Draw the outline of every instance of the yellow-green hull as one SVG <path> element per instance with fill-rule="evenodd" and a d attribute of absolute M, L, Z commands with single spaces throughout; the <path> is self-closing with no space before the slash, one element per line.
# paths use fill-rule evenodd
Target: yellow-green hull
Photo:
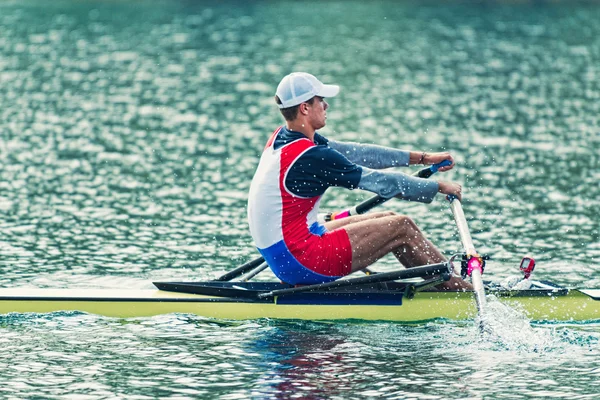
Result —
<path fill-rule="evenodd" d="M 236 301 L 201 295 L 153 290 L 79 290 L 57 289 L 0 289 L 0 314 L 15 313 L 46 313 L 62 311 L 77 311 L 119 318 L 144 317 L 172 313 L 188 313 L 211 318 L 236 320 L 266 318 L 277 319 L 342 320 L 350 319 L 395 321 L 407 323 L 441 318 L 453 320 L 472 319 L 476 314 L 476 307 L 472 293 L 440 292 L 420 292 L 412 299 L 403 299 L 401 305 L 371 305 L 277 304 L 277 299 L 273 302 Z M 571 321 L 600 320 L 600 290 L 571 290 L 567 295 L 547 296 L 526 296 L 498 297 L 501 301 L 524 312 L 531 320 L 556 321 Z"/>

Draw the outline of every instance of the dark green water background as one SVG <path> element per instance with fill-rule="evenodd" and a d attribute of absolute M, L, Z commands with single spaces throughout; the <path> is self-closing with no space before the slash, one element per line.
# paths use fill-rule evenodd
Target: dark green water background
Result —
<path fill-rule="evenodd" d="M 570 286 L 599 287 L 600 229 L 600 6 L 592 4 L 519 5 L 433 2 L 230 2 L 0 1 L 0 287 L 151 287 L 151 280 L 206 280 L 256 256 L 247 228 L 245 209 L 250 180 L 267 136 L 282 122 L 271 97 L 280 78 L 293 70 L 305 70 L 342 87 L 341 94 L 332 101 L 324 134 L 340 140 L 354 140 L 425 151 L 451 150 L 457 161 L 456 169 L 440 177 L 464 184 L 464 205 L 477 249 L 494 257 L 485 273 L 497 280 L 516 273 L 518 261 L 527 252 L 538 259 L 538 277 Z M 174 315 L 146 319 L 116 320 L 81 314 L 40 316 L 8 315 L 0 318 L 0 398 L 43 398 L 481 398 L 592 397 L 600 392 L 600 325 L 535 325 L 532 331 L 513 328 L 510 340 L 476 341 L 473 323 L 433 322 L 416 328 L 390 324 L 332 324 L 262 321 L 235 323 Z M 447 204 L 441 198 L 430 205 L 389 202 L 383 208 L 411 215 L 434 242 L 449 254 L 460 247 Z M 331 211 L 366 199 L 366 193 L 330 190 L 322 204 Z M 397 266 L 392 258 L 380 261 L 379 270 Z"/>

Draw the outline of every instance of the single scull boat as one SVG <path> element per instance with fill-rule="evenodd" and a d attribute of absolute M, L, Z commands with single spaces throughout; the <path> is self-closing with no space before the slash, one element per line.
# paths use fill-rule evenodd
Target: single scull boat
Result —
<path fill-rule="evenodd" d="M 453 320 L 461 320 L 475 318 L 477 311 L 472 292 L 418 292 L 410 299 L 404 283 L 389 282 L 383 287 L 379 284 L 340 288 L 332 291 L 311 292 L 269 297 L 260 299 L 256 295 L 290 287 L 284 284 L 259 282 L 212 282 L 186 283 L 156 283 L 163 290 L 49 289 L 0 289 L 0 314 L 15 313 L 46 313 L 64 311 L 76 311 L 122 318 L 151 316 L 170 313 L 187 313 L 212 318 L 241 320 L 262 318 L 312 320 L 344 320 L 348 319 L 414 322 L 441 318 Z M 571 321 L 600 320 L 600 289 L 580 290 L 563 288 L 546 282 L 534 282 L 529 290 L 507 290 L 495 288 L 487 288 L 487 295 L 494 294 L 500 301 L 523 311 L 525 315 L 533 320 L 548 321 Z"/>

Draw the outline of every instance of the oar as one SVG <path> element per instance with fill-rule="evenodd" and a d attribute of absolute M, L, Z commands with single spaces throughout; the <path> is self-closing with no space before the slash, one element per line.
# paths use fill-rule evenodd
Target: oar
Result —
<path fill-rule="evenodd" d="M 352 208 L 336 214 L 330 214 L 324 219 L 327 221 L 344 218 L 350 216 L 363 214 L 377 206 L 389 200 L 391 198 L 384 198 L 378 195 L 372 197 Z M 257 271 L 253 271 L 247 276 L 252 277 L 267 268 L 267 264 L 261 265 L 264 261 L 264 257 L 258 257 L 215 279 L 215 281 L 230 281 L 256 268 Z M 428 178 L 437 172 L 440 168 L 451 165 L 451 161 L 445 160 L 440 163 L 431 165 L 416 172 L 414 175 L 421 178 Z"/>
<path fill-rule="evenodd" d="M 482 257 L 477 252 L 473 244 L 462 206 L 460 200 L 453 196 L 448 196 L 451 208 L 458 230 L 461 242 L 467 257 L 467 273 L 471 278 L 475 296 L 480 322 L 480 328 L 484 329 L 484 325 L 483 315 L 486 303 L 485 292 L 482 277 L 484 261 Z"/>
<path fill-rule="evenodd" d="M 266 261 L 265 261 L 256 268 L 252 270 L 240 278 L 241 283 L 242 282 L 246 282 L 253 278 L 253 277 L 257 275 L 264 270 L 268 268 L 268 265 Z"/>
<path fill-rule="evenodd" d="M 260 257 L 246 263 L 223 275 L 213 280 L 216 281 L 229 281 L 236 278 L 253 269 L 261 265 L 264 261 L 264 257 Z"/>

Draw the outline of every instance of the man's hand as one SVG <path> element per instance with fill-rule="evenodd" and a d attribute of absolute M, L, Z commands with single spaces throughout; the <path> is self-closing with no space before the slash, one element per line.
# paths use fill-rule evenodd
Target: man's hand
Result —
<path fill-rule="evenodd" d="M 440 181 L 438 183 L 439 187 L 438 192 L 448 195 L 452 195 L 458 198 L 459 201 L 462 201 L 462 188 L 460 184 L 454 182 L 450 182 Z"/>
<path fill-rule="evenodd" d="M 452 155 L 448 152 L 439 152 L 437 153 L 424 153 L 425 155 L 423 160 L 423 164 L 428 165 L 437 164 L 445 160 L 448 160 L 452 163 L 448 166 L 439 168 L 438 172 L 443 172 L 449 170 L 453 168 L 455 164 Z"/>

